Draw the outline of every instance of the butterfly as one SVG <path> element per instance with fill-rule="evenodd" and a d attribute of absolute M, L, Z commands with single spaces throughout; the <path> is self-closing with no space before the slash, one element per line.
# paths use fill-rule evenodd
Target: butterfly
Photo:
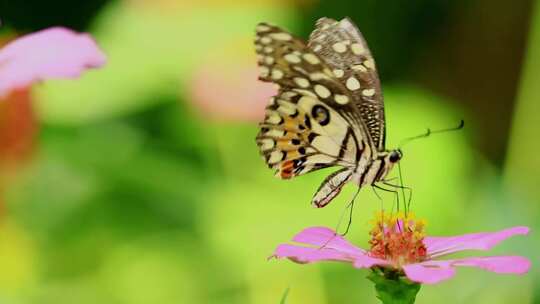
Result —
<path fill-rule="evenodd" d="M 265 23 L 257 24 L 255 46 L 260 73 L 259 80 L 276 84 L 279 88 L 277 95 L 271 98 L 256 139 L 259 149 L 269 167 L 275 170 L 278 177 L 288 179 L 324 168 L 337 166 L 342 168 L 326 177 L 311 201 L 315 207 L 324 207 L 338 195 L 345 184 L 352 182 L 361 187 L 383 181 L 392 168 L 402 157 L 401 149 L 389 150 L 385 148 L 385 122 L 383 97 L 374 60 L 364 38 L 356 26 L 347 18 L 338 21 L 328 18 L 321 18 L 316 23 L 316 28 L 311 34 L 307 43 L 278 27 Z"/>

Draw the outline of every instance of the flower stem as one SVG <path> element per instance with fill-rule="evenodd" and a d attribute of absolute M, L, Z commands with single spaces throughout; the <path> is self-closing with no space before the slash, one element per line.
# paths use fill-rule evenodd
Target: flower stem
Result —
<path fill-rule="evenodd" d="M 378 269 L 373 269 L 373 271 L 367 278 L 373 282 L 374 282 L 378 299 L 384 304 L 414 304 L 417 294 L 420 289 L 421 285 L 417 283 L 411 282 L 395 271 L 388 271 L 376 268 Z"/>

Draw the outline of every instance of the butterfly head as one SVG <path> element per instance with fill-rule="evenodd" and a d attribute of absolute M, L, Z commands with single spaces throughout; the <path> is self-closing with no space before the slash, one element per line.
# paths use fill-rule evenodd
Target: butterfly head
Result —
<path fill-rule="evenodd" d="M 387 156 L 388 161 L 393 164 L 394 164 L 400 161 L 403 155 L 401 149 L 395 149 L 397 150 L 390 151 L 390 152 Z"/>

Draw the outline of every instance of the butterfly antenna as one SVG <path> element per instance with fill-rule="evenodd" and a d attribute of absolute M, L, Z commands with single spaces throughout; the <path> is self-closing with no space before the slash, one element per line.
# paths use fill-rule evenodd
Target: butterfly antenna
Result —
<path fill-rule="evenodd" d="M 403 139 L 398 146 L 400 148 L 404 146 L 406 144 L 414 140 L 422 138 L 428 137 L 433 134 L 438 133 L 450 132 L 459 130 L 463 128 L 464 126 L 464 120 L 462 119 L 457 127 L 447 128 L 446 129 L 432 130 L 429 127 L 425 133 L 415 136 Z"/>

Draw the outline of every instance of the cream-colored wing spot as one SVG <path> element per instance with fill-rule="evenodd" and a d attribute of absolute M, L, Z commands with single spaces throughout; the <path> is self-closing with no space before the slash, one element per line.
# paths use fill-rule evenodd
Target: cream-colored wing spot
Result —
<path fill-rule="evenodd" d="M 331 92 L 325 86 L 320 84 L 316 84 L 314 88 L 316 94 L 322 98 L 328 98 L 331 94 Z"/>
<path fill-rule="evenodd" d="M 274 33 L 270 34 L 270 37 L 277 40 L 286 41 L 292 40 L 292 36 L 289 34 L 284 32 L 280 32 L 278 33 Z"/>
<path fill-rule="evenodd" d="M 341 42 L 337 42 L 332 45 L 333 50 L 338 53 L 342 53 L 346 52 L 347 48 L 345 43 Z"/>
<path fill-rule="evenodd" d="M 357 43 L 352 43 L 350 47 L 352 52 L 356 55 L 360 55 L 364 54 L 366 50 L 365 49 L 361 44 Z"/>
<path fill-rule="evenodd" d="M 349 101 L 349 97 L 345 95 L 337 94 L 335 94 L 334 97 L 335 102 L 342 105 L 347 104 Z"/>
<path fill-rule="evenodd" d="M 369 59 L 363 62 L 363 63 L 366 68 L 370 69 L 375 70 L 375 64 L 373 59 Z"/>
<path fill-rule="evenodd" d="M 277 69 L 273 69 L 271 74 L 271 78 L 277 80 L 281 79 L 284 75 L 284 73 L 280 70 L 276 68 Z"/>
<path fill-rule="evenodd" d="M 353 76 L 350 76 L 346 81 L 346 86 L 349 90 L 354 91 L 360 89 L 360 84 L 358 80 Z"/>
<path fill-rule="evenodd" d="M 317 56 L 314 55 L 310 53 L 307 53 L 303 55 L 304 60 L 305 60 L 309 63 L 315 65 L 320 63 L 320 61 Z"/>
<path fill-rule="evenodd" d="M 370 97 L 374 95 L 375 94 L 375 90 L 373 89 L 365 89 L 362 91 L 362 95 L 367 96 L 365 97 Z"/>
<path fill-rule="evenodd" d="M 302 77 L 297 77 L 293 78 L 293 80 L 299 87 L 304 88 L 308 88 L 310 85 L 309 81 L 306 79 Z"/>
<path fill-rule="evenodd" d="M 284 59 L 290 63 L 295 64 L 297 64 L 301 62 L 301 60 L 299 56 L 291 53 L 284 56 Z"/>
<path fill-rule="evenodd" d="M 333 73 L 337 78 L 340 78 L 344 76 L 344 71 L 341 69 L 335 69 L 334 68 Z"/>

